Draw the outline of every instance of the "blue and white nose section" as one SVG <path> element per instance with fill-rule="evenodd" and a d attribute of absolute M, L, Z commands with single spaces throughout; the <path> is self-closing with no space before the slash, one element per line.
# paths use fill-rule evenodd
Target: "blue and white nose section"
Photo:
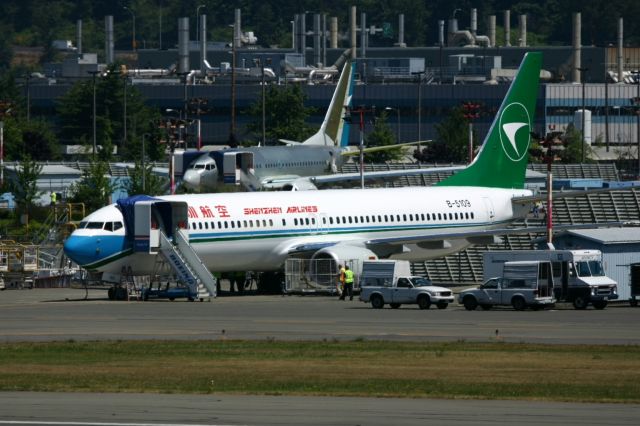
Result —
<path fill-rule="evenodd" d="M 67 257 L 80 266 L 84 266 L 92 263 L 99 259 L 100 251 L 99 243 L 97 241 L 97 237 L 84 236 L 78 235 L 74 232 L 67 239 L 64 244 L 64 252 Z"/>

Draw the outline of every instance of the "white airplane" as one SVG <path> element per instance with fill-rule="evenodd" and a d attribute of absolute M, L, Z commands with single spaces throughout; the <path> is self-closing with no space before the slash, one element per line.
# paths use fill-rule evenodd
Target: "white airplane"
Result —
<path fill-rule="evenodd" d="M 339 169 L 348 156 L 358 155 L 358 151 L 350 150 L 347 145 L 349 138 L 349 125 L 343 118 L 347 109 L 351 107 L 351 102 L 354 84 L 354 64 L 350 61 L 346 61 L 328 109 L 319 130 L 303 142 L 280 140 L 286 145 L 244 147 L 210 151 L 196 158 L 184 172 L 182 183 L 186 188 L 203 193 L 216 191 L 221 184 L 239 184 L 250 190 L 270 189 L 289 190 L 316 189 L 315 184 L 322 182 L 322 177 L 332 175 L 335 181 Z M 417 142 L 365 149 L 365 152 L 416 144 Z M 344 175 L 343 180 L 353 180 L 357 177 Z"/>
<path fill-rule="evenodd" d="M 346 61 L 330 104 L 320 128 L 316 133 L 303 142 L 284 140 L 285 146 L 263 146 L 227 149 L 222 151 L 212 151 L 197 158 L 184 173 L 183 180 L 184 187 L 202 192 L 210 192 L 216 190 L 221 180 L 225 183 L 241 183 L 250 189 L 279 189 L 303 176 L 313 176 L 336 172 L 342 161 L 342 154 L 346 149 L 349 133 L 349 125 L 343 119 L 346 109 L 350 107 L 354 83 L 354 69 L 352 61 Z"/>
<path fill-rule="evenodd" d="M 178 234 L 184 237 L 209 271 L 274 271 L 280 269 L 289 257 L 301 257 L 328 260 L 336 264 L 349 260 L 386 259 L 424 260 L 456 252 L 472 244 L 493 242 L 494 236 L 532 231 L 505 227 L 514 220 L 524 217 L 535 199 L 531 190 L 523 189 L 542 58 L 540 53 L 527 53 L 475 160 L 467 167 L 432 187 L 306 191 L 169 195 L 145 200 L 151 209 L 149 225 L 126 209 L 113 204 L 102 208 L 86 217 L 66 241 L 64 247 L 67 256 L 86 270 L 117 273 L 130 265 L 137 275 L 153 273 L 156 256 L 149 254 L 149 228 L 159 230 L 170 238 Z"/>

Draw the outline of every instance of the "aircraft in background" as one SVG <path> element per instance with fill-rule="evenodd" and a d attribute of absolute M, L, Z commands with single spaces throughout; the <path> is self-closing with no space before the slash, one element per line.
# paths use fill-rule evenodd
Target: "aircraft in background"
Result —
<path fill-rule="evenodd" d="M 274 271 L 280 269 L 288 258 L 299 257 L 328 261 L 333 271 L 338 263 L 381 258 L 390 259 L 421 260 L 443 256 L 476 244 L 494 242 L 497 235 L 535 232 L 535 228 L 516 229 L 505 226 L 527 214 L 535 198 L 531 190 L 523 189 L 542 58 L 541 53 L 527 53 L 475 160 L 467 167 L 436 185 L 429 187 L 327 190 L 320 191 L 189 194 L 151 198 L 137 202 L 133 200 L 134 209 L 119 208 L 114 204 L 101 208 L 87 217 L 65 242 L 64 249 L 67 256 L 84 269 L 117 274 L 124 268 L 132 267 L 136 274 L 152 274 L 156 260 L 155 252 L 171 249 L 169 240 L 187 241 L 186 245 L 209 271 Z"/>
<path fill-rule="evenodd" d="M 314 181 L 326 175 L 340 176 L 338 170 L 349 156 L 358 155 L 359 151 L 350 150 L 347 146 L 349 137 L 349 124 L 343 119 L 346 109 L 350 108 L 354 84 L 354 64 L 350 61 L 346 61 L 328 109 L 319 130 L 303 142 L 280 140 L 286 145 L 276 146 L 263 146 L 232 148 L 223 150 L 210 151 L 196 158 L 183 173 L 182 184 L 188 189 L 204 193 L 216 191 L 221 184 L 239 184 L 250 190 L 273 189 L 288 190 L 315 189 Z M 418 142 L 382 147 L 386 149 L 419 143 Z M 366 153 L 381 147 L 364 149 Z"/>
<path fill-rule="evenodd" d="M 240 148 L 233 148 L 220 151 L 211 151 L 197 158 L 183 174 L 183 185 L 187 188 L 203 192 L 215 191 L 220 183 L 239 183 L 250 189 L 279 189 L 302 176 L 325 174 L 332 171 L 336 172 L 342 161 L 341 154 L 348 142 L 349 126 L 343 118 L 346 109 L 350 107 L 354 83 L 354 64 L 343 55 L 340 60 L 345 61 L 344 66 L 324 119 L 318 131 L 306 140 L 302 142 L 283 140 L 284 146 L 263 146 Z"/>

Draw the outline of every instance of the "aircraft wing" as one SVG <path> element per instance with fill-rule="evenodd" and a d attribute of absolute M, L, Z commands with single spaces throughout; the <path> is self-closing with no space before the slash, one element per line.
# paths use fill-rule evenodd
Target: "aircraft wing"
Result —
<path fill-rule="evenodd" d="M 462 231 L 441 233 L 432 233 L 414 236 L 381 238 L 369 240 L 365 243 L 367 247 L 374 250 L 377 246 L 390 245 L 417 244 L 424 243 L 428 244 L 434 242 L 445 241 L 449 239 L 467 239 L 478 244 L 484 243 L 496 236 L 517 235 L 536 233 L 543 233 L 547 231 L 546 227 L 542 226 L 534 227 L 502 228 L 483 230 Z M 615 221 L 617 222 L 608 222 L 565 225 L 554 225 L 553 230 L 558 231 L 577 229 L 583 229 L 607 227 L 622 227 L 626 222 Z"/>
<path fill-rule="evenodd" d="M 396 144 L 379 146 L 369 147 L 365 147 L 363 150 L 364 153 L 367 153 L 381 151 L 396 148 L 408 146 L 417 145 L 424 143 L 431 143 L 433 140 L 425 140 L 421 141 L 416 141 Z M 351 147 L 354 149 L 345 150 L 340 153 L 340 155 L 345 156 L 359 156 L 360 150 L 356 147 Z"/>
<path fill-rule="evenodd" d="M 593 189 L 569 191 L 555 190 L 552 193 L 553 200 L 567 198 L 586 196 L 594 194 L 606 193 L 614 191 L 622 191 L 634 188 L 638 188 L 639 185 L 633 185 L 623 188 L 597 188 Z M 515 197 L 512 199 L 512 203 L 534 203 L 540 201 L 547 201 L 547 193 L 523 197 Z"/>
<path fill-rule="evenodd" d="M 420 168 L 404 169 L 377 171 L 369 171 L 364 173 L 364 179 L 375 179 L 399 177 L 419 175 L 441 173 L 455 172 L 455 171 L 464 169 L 466 166 L 459 165 L 457 166 L 435 167 L 427 168 Z M 337 174 L 324 175 L 311 177 L 308 179 L 313 183 L 322 184 L 356 180 L 360 179 L 360 173 L 339 173 Z"/>
<path fill-rule="evenodd" d="M 159 176 L 163 176 L 168 177 L 169 175 L 169 168 L 167 167 L 153 166 L 151 170 L 152 172 L 153 173 Z M 115 167 L 122 168 L 131 169 L 131 170 L 135 168 L 135 164 L 131 163 L 118 162 L 113 164 Z"/>

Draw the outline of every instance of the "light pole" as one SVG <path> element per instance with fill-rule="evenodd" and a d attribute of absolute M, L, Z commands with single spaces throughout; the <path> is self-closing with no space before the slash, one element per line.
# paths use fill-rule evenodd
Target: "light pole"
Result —
<path fill-rule="evenodd" d="M 4 121 L 0 120 L 0 188 L 1 186 L 4 190 Z"/>
<path fill-rule="evenodd" d="M 142 167 L 142 192 L 145 193 L 146 191 L 146 163 L 145 159 L 146 155 L 145 144 L 145 140 L 147 136 L 151 135 L 145 132 L 142 136 L 142 157 L 141 161 Z"/>
<path fill-rule="evenodd" d="M 236 32 L 235 23 L 228 26 L 231 27 L 233 32 L 232 35 L 232 52 L 231 75 L 231 114 L 230 131 L 230 135 L 229 139 L 230 145 L 236 145 L 235 134 L 235 106 L 236 102 L 235 77 L 236 47 Z"/>
<path fill-rule="evenodd" d="M 262 146 L 266 146 L 266 106 L 265 69 L 265 62 L 271 63 L 271 58 L 265 58 L 263 53 L 258 60 L 261 70 L 261 84 L 262 106 Z"/>
<path fill-rule="evenodd" d="M 391 111 L 395 110 L 397 114 L 397 143 L 400 143 L 400 110 L 399 108 L 389 107 L 385 107 L 386 112 L 387 111 Z"/>
<path fill-rule="evenodd" d="M 123 147 L 121 148 L 125 148 L 127 144 L 127 76 L 123 75 L 124 79 L 123 80 L 124 84 L 123 89 Z"/>
<path fill-rule="evenodd" d="M 124 6 L 123 9 L 129 11 L 127 12 L 131 13 L 132 19 L 132 50 L 135 51 L 137 50 L 136 45 L 135 23 L 135 15 L 133 11 L 129 8 L 126 6 Z"/>
<path fill-rule="evenodd" d="M 199 5 L 196 9 L 196 18 L 197 26 L 196 41 L 198 42 L 200 41 L 199 37 L 200 33 L 200 21 L 199 17 L 200 15 L 199 10 L 206 7 L 206 5 Z"/>
<path fill-rule="evenodd" d="M 92 155 L 94 159 L 97 151 L 97 146 L 96 123 L 96 75 L 101 71 L 89 71 L 90 74 L 92 74 L 93 82 L 93 103 L 92 107 L 93 115 L 92 119 L 93 123 L 92 122 L 93 132 L 93 148 Z"/>
<path fill-rule="evenodd" d="M 581 162 L 584 163 L 585 161 L 585 114 L 586 116 L 585 96 L 586 78 L 585 76 L 589 68 L 583 68 L 576 68 L 581 73 L 582 95 L 582 105 L 581 126 L 582 136 L 581 140 L 582 144 L 581 149 Z"/>

